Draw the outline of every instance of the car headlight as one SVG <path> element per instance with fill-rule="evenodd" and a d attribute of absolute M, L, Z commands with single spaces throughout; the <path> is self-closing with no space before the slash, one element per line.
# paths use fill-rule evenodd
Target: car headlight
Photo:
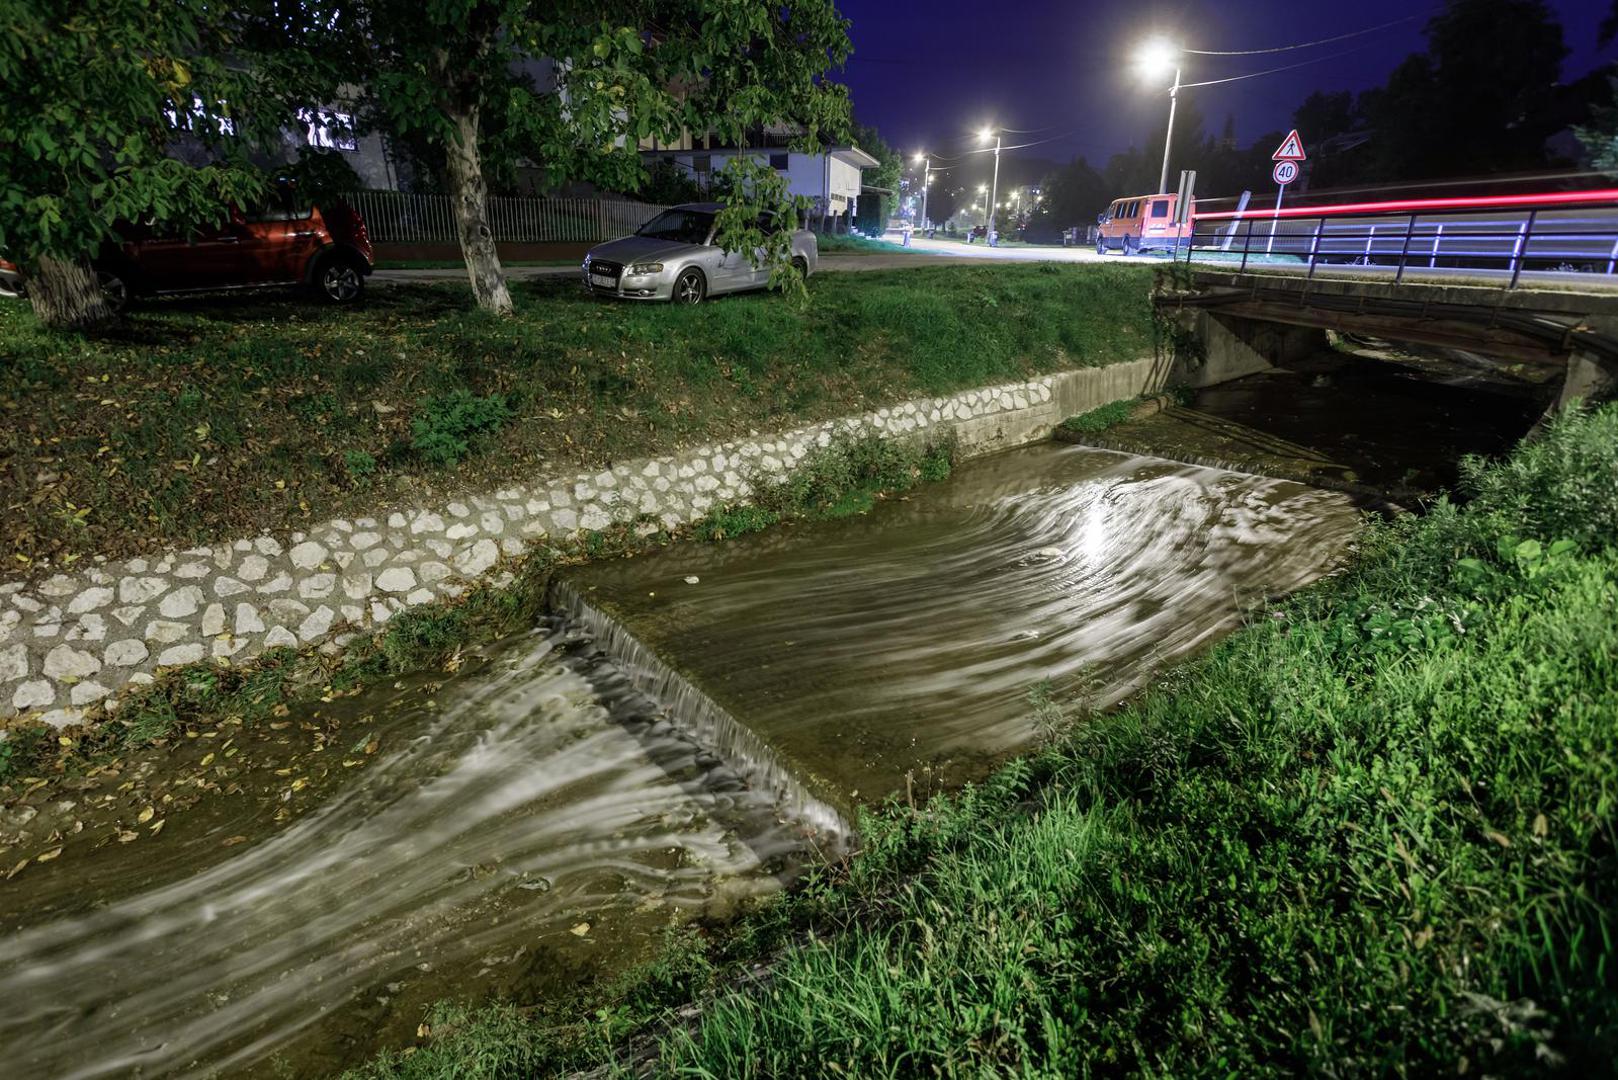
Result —
<path fill-rule="evenodd" d="M 663 263 L 658 262 L 654 263 L 641 263 L 633 264 L 629 269 L 628 273 L 631 275 L 646 275 L 660 273 L 664 267 Z"/>

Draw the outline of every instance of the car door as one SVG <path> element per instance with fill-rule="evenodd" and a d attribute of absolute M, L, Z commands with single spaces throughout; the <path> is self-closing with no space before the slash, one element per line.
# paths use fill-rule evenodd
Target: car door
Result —
<path fill-rule="evenodd" d="M 264 280 L 259 267 L 277 229 L 273 226 L 266 228 L 233 206 L 226 221 L 220 225 L 199 230 L 185 242 L 185 247 L 173 253 L 172 286 L 158 286 L 177 288 L 222 288 Z"/>

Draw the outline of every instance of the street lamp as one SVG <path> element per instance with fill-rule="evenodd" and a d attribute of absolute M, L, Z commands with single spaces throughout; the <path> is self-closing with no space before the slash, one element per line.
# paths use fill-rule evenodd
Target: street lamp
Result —
<path fill-rule="evenodd" d="M 924 168 L 924 179 L 922 191 L 921 226 L 925 231 L 927 225 L 927 207 L 928 187 L 930 183 L 930 157 L 923 152 L 917 152 L 914 157 L 914 163 L 922 164 Z"/>
<path fill-rule="evenodd" d="M 979 132 L 980 140 L 986 145 L 992 137 L 994 144 L 994 166 L 989 205 L 992 208 L 996 202 L 998 181 L 998 168 L 1001 145 L 1001 134 L 988 125 Z M 995 232 L 992 209 L 985 214 L 986 239 L 989 246 L 995 246 Z"/>
<path fill-rule="evenodd" d="M 1159 194 L 1166 193 L 1174 119 L 1181 79 L 1180 54 L 1178 47 L 1163 39 L 1156 39 L 1146 43 L 1137 55 L 1137 63 L 1146 77 L 1157 77 L 1172 68 L 1174 73 L 1170 94 L 1170 107 L 1162 168 L 1160 175 Z"/>

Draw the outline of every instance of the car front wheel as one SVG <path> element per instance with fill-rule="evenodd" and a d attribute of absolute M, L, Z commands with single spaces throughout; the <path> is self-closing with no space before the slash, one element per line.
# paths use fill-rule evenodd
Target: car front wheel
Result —
<path fill-rule="evenodd" d="M 1096 242 L 1095 248 L 1098 255 L 1104 255 L 1107 250 L 1106 240 L 1102 237 L 1098 236 Z"/>
<path fill-rule="evenodd" d="M 364 275 L 352 259 L 338 257 L 327 260 L 318 270 L 315 281 L 317 294 L 327 302 L 337 304 L 355 303 L 362 295 L 364 288 Z"/>
<path fill-rule="evenodd" d="M 97 269 L 96 274 L 98 285 L 108 304 L 115 313 L 122 313 L 128 305 L 130 294 L 128 283 L 124 276 L 115 271 L 104 269 Z"/>
<path fill-rule="evenodd" d="M 791 265 L 796 274 L 802 279 L 807 279 L 810 273 L 807 260 L 803 256 L 793 257 Z"/>
<path fill-rule="evenodd" d="M 672 290 L 671 300 L 675 303 L 689 305 L 701 304 L 706 294 L 706 282 L 701 272 L 694 268 L 688 268 L 677 277 Z"/>

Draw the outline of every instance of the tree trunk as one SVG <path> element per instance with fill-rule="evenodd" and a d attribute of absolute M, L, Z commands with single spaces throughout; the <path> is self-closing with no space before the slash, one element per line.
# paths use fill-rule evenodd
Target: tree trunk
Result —
<path fill-rule="evenodd" d="M 512 314 L 512 303 L 487 218 L 487 191 L 482 172 L 478 140 L 479 132 L 478 109 L 474 106 L 453 117 L 458 140 L 446 145 L 448 172 L 459 239 L 474 296 L 480 308 L 502 315 Z"/>
<path fill-rule="evenodd" d="M 43 324 L 51 328 L 82 330 L 107 326 L 116 320 L 116 313 L 109 304 L 87 259 L 61 259 L 41 255 L 27 281 L 28 295 L 34 312 Z"/>

